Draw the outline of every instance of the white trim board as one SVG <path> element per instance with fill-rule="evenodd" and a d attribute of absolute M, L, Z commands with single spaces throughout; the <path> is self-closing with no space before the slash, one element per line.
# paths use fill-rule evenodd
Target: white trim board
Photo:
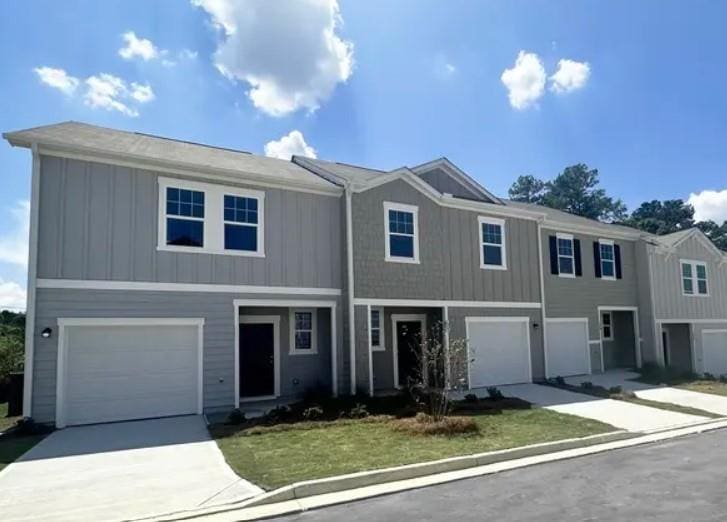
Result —
<path fill-rule="evenodd" d="M 281 360 L 280 355 L 280 316 L 276 315 L 260 315 L 238 316 L 239 311 L 237 306 L 235 306 L 235 358 L 235 408 L 239 408 L 240 402 L 252 402 L 262 400 L 271 400 L 277 398 L 281 395 L 280 388 L 280 364 Z M 274 396 L 240 397 L 239 351 L 240 343 L 240 324 L 273 324 L 274 350 Z"/>
<path fill-rule="evenodd" d="M 317 309 L 312 307 L 291 307 L 289 310 L 289 345 L 288 356 L 295 356 L 318 355 L 318 322 Z M 296 331 L 295 313 L 311 313 L 311 348 L 309 351 L 296 349 Z"/>
<path fill-rule="evenodd" d="M 198 365 L 197 378 L 197 414 L 203 414 L 203 401 L 204 387 L 203 383 L 204 337 L 203 329 L 205 322 L 204 318 L 70 318 L 57 318 L 58 330 L 56 382 L 56 403 L 55 422 L 57 429 L 66 427 L 65 410 L 66 365 L 68 344 L 66 328 L 97 326 L 191 326 L 197 326 L 197 361 Z"/>
<path fill-rule="evenodd" d="M 57 289 L 104 290 L 139 291 L 167 291 L 190 292 L 225 293 L 257 294 L 341 296 L 341 289 L 329 288 L 306 288 L 300 287 L 266 286 L 236 285 L 200 283 L 176 283 L 128 281 L 56 279 L 41 278 L 37 280 L 37 288 Z"/>
<path fill-rule="evenodd" d="M 495 301 L 458 301 L 436 300 L 401 299 L 354 298 L 354 304 L 358 306 L 364 305 L 379 306 L 398 306 L 441 307 L 445 306 L 459 308 L 490 308 L 537 309 L 541 309 L 541 303 L 537 302 L 517 302 Z"/>
<path fill-rule="evenodd" d="M 655 323 L 670 324 L 690 323 L 699 324 L 722 323 L 727 323 L 727 319 L 655 319 Z"/>

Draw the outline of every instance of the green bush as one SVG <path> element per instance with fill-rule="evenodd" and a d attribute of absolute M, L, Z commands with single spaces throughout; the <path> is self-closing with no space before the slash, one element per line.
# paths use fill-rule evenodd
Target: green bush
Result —
<path fill-rule="evenodd" d="M 14 372 L 22 371 L 24 359 L 24 347 L 25 315 L 2 310 L 0 313 L 0 396 L 3 395 L 2 391 L 7 384 L 10 374 Z"/>
<path fill-rule="evenodd" d="M 491 386 L 486 388 L 489 397 L 493 399 L 499 399 L 503 398 L 503 394 L 502 393 L 498 388 L 494 386 Z"/>

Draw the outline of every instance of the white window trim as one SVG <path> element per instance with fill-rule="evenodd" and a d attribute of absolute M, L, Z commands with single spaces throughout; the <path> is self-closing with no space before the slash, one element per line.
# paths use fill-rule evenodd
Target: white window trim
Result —
<path fill-rule="evenodd" d="M 575 257 L 575 247 L 574 236 L 571 234 L 560 233 L 556 233 L 556 252 L 558 269 L 558 273 L 559 277 L 568 278 L 576 278 Z M 572 256 L 560 256 L 558 241 L 562 239 L 563 240 L 568 240 L 571 242 L 571 246 Z M 560 258 L 563 257 L 570 257 L 572 261 L 572 265 L 573 273 L 565 273 L 561 271 Z"/>
<path fill-rule="evenodd" d="M 375 352 L 383 352 L 386 350 L 385 345 L 385 338 L 384 311 L 383 307 L 371 307 L 371 312 L 377 311 L 379 314 L 379 345 L 374 347 L 371 341 L 372 337 L 369 333 L 369 337 L 371 345 L 371 350 Z M 373 327 L 370 327 L 370 330 L 373 330 Z M 370 323 L 370 317 L 369 320 Z"/>
<path fill-rule="evenodd" d="M 608 281 L 614 281 L 617 279 L 616 274 L 616 265 L 615 244 L 613 240 L 605 239 L 598 239 L 599 249 L 600 265 L 601 275 L 601 279 Z M 613 255 L 613 259 L 609 261 L 613 264 L 613 276 L 605 276 L 603 268 L 604 264 L 604 261 L 601 250 L 601 245 L 607 245 L 611 246 Z"/>
<path fill-rule="evenodd" d="M 419 240 L 418 217 L 418 206 L 408 205 L 385 201 L 383 204 L 384 208 L 385 226 L 385 261 L 390 262 L 411 263 L 416 264 L 420 264 L 419 253 Z M 392 256 L 390 252 L 389 210 L 408 212 L 413 214 L 413 250 L 414 258 L 405 257 Z"/>
<path fill-rule="evenodd" d="M 316 308 L 291 308 L 289 317 L 290 327 L 290 338 L 289 355 L 314 355 L 318 353 L 317 334 L 317 312 Z M 311 313 L 311 350 L 296 350 L 295 339 L 296 328 L 295 321 L 295 312 L 296 313 L 306 312 Z"/>
<path fill-rule="evenodd" d="M 614 335 L 613 316 L 611 311 L 605 311 L 601 312 L 601 316 L 600 321 L 601 319 L 602 335 L 602 340 L 607 341 L 611 341 L 614 339 Z M 609 318 L 609 324 L 607 326 L 602 319 L 606 316 L 610 317 Z M 605 327 L 608 326 L 611 335 L 607 336 L 605 334 Z"/>
<path fill-rule="evenodd" d="M 174 178 L 158 177 L 158 227 L 157 250 L 162 251 L 209 254 L 254 257 L 265 257 L 264 240 L 265 193 L 261 191 Z M 203 247 L 195 247 L 171 245 L 166 245 L 167 225 L 166 202 L 166 192 L 169 187 L 203 192 L 205 196 L 205 211 L 203 220 Z M 224 195 L 229 195 L 241 197 L 254 198 L 258 200 L 258 232 L 257 251 L 225 250 L 224 245 Z M 180 217 L 184 219 L 193 219 L 200 220 L 200 218 L 194 218 Z"/>
<path fill-rule="evenodd" d="M 490 270 L 507 270 L 506 230 L 504 219 L 495 218 L 484 216 L 478 216 L 478 239 L 480 258 L 480 268 Z M 500 226 L 502 242 L 498 245 L 493 243 L 486 243 L 483 238 L 483 224 L 490 224 Z M 495 265 L 485 264 L 484 255 L 484 248 L 486 245 L 493 246 L 497 246 L 501 248 L 501 265 Z"/>
<path fill-rule="evenodd" d="M 686 297 L 710 297 L 709 288 L 710 287 L 709 280 L 709 273 L 707 263 L 703 261 L 684 259 L 680 259 L 679 268 L 679 279 L 682 295 Z M 703 294 L 699 292 L 698 286 L 697 267 L 698 265 L 704 266 L 706 278 L 704 279 L 707 287 L 707 293 Z M 691 278 L 693 293 L 686 293 L 684 287 L 683 265 L 691 265 Z"/>

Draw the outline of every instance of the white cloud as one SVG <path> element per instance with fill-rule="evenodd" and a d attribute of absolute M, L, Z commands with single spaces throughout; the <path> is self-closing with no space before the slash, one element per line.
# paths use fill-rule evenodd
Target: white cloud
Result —
<path fill-rule="evenodd" d="M 543 95 L 546 81 L 546 73 L 542 63 L 537 54 L 520 51 L 513 68 L 505 69 L 501 76 L 501 80 L 508 90 L 508 95 L 511 106 L 517 109 L 524 109 L 530 107 Z"/>
<path fill-rule="evenodd" d="M 289 160 L 293 154 L 312 158 L 316 158 L 317 154 L 314 148 L 307 144 L 302 133 L 297 130 L 293 130 L 287 135 L 276 141 L 270 141 L 264 146 L 265 155 L 271 157 Z"/>
<path fill-rule="evenodd" d="M 353 70 L 353 44 L 336 34 L 342 23 L 337 0 L 294 0 L 263 2 L 251 0 L 191 0 L 194 5 L 203 8 L 210 16 L 213 24 L 222 35 L 213 59 L 219 71 L 231 80 L 245 82 L 251 87 L 247 94 L 256 108 L 272 116 L 280 117 L 301 109 L 316 110 L 322 102 L 329 98 L 336 86 L 350 77 Z"/>
<path fill-rule="evenodd" d="M 155 96 L 151 87 L 132 82 L 130 88 L 123 79 L 106 73 L 102 73 L 86 79 L 87 90 L 84 96 L 84 103 L 93 108 L 102 108 L 111 111 L 117 111 L 131 117 L 139 116 L 138 109 L 127 104 L 131 100 L 140 103 L 145 103 L 153 100 Z"/>
<path fill-rule="evenodd" d="M 193 60 L 197 58 L 199 54 L 195 51 L 190 50 L 185 48 L 180 51 L 178 55 L 180 59 L 184 59 Z"/>
<path fill-rule="evenodd" d="M 567 59 L 561 59 L 558 63 L 558 70 L 550 77 L 551 85 L 550 89 L 554 92 L 559 93 L 567 93 L 584 87 L 590 76 L 591 69 L 588 62 L 579 62 Z"/>
<path fill-rule="evenodd" d="M 126 43 L 126 45 L 119 49 L 118 54 L 123 58 L 127 60 L 131 60 L 138 57 L 145 61 L 146 61 L 159 57 L 159 51 L 150 40 L 144 38 L 140 38 L 132 31 L 128 31 L 122 34 L 122 37 Z"/>
<path fill-rule="evenodd" d="M 10 226 L 7 232 L 0 236 L 0 262 L 18 265 L 24 268 L 27 267 L 28 257 L 29 223 L 30 203 L 26 200 L 17 201 L 14 207 L 6 209 L 6 213 L 10 215 Z"/>
<path fill-rule="evenodd" d="M 705 190 L 698 193 L 691 193 L 687 201 L 687 203 L 693 206 L 695 210 L 694 217 L 696 221 L 701 221 L 712 220 L 716 222 L 720 225 L 727 220 L 727 189 L 718 191 L 714 190 Z"/>
<path fill-rule="evenodd" d="M 79 79 L 67 74 L 65 70 L 43 66 L 32 69 L 38 76 L 41 82 L 60 91 L 69 96 L 72 96 L 79 84 Z"/>
<path fill-rule="evenodd" d="M 7 309 L 14 311 L 25 310 L 26 306 L 26 289 L 14 281 L 7 281 L 1 278 L 0 279 L 0 310 Z"/>

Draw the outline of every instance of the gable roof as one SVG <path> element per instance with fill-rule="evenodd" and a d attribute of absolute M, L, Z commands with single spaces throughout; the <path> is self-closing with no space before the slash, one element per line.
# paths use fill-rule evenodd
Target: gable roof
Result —
<path fill-rule="evenodd" d="M 720 259 L 727 259 L 727 253 L 719 249 L 698 227 L 678 231 L 673 233 L 660 236 L 654 236 L 654 241 L 672 251 L 689 238 L 694 238 L 704 246 L 707 250 Z"/>
<path fill-rule="evenodd" d="M 310 170 L 316 174 L 333 183 L 341 186 L 347 183 L 364 185 L 377 178 L 387 174 L 386 171 L 369 168 L 348 164 L 317 159 L 294 155 L 291 160 L 294 163 Z"/>
<path fill-rule="evenodd" d="M 479 196 L 493 203 L 499 204 L 503 204 L 502 200 L 487 190 L 481 185 L 453 163 L 445 157 L 442 157 L 411 168 L 413 172 L 420 176 L 436 169 L 440 169 L 461 185 L 475 196 Z"/>
<path fill-rule="evenodd" d="M 12 132 L 4 133 L 3 137 L 15 146 L 29 147 L 34 143 L 44 147 L 46 152 L 57 150 L 115 158 L 121 161 L 138 161 L 150 165 L 151 170 L 155 165 L 174 167 L 191 173 L 215 171 L 231 177 L 243 177 L 247 180 L 273 182 L 287 186 L 336 192 L 340 190 L 330 182 L 289 161 L 256 155 L 246 152 L 166 138 L 140 133 L 123 131 L 72 121 Z"/>

